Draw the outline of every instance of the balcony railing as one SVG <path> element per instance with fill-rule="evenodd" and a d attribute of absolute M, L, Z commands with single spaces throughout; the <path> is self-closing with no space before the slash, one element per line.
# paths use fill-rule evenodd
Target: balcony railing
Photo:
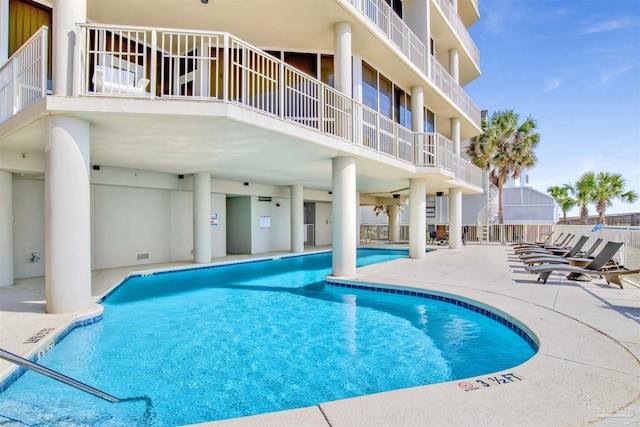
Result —
<path fill-rule="evenodd" d="M 47 53 L 48 27 L 42 27 L 33 35 L 16 51 L 0 69 L 0 124 L 46 95 L 47 87 Z"/>
<path fill-rule="evenodd" d="M 479 67 L 480 63 L 480 57 L 479 52 L 468 31 L 457 12 L 453 7 L 450 0 L 435 0 L 447 20 L 453 28 L 455 33 L 461 41 L 463 45 L 472 58 L 475 64 Z"/>
<path fill-rule="evenodd" d="M 438 61 L 434 60 L 430 62 L 431 74 L 430 72 L 431 78 L 447 97 L 451 99 L 462 111 L 466 113 L 473 122 L 478 124 L 481 123 L 481 116 L 480 111 L 470 98 L 454 80 L 453 78 Z"/>
<path fill-rule="evenodd" d="M 480 125 L 481 121 L 479 109 L 459 85 L 435 59 L 429 62 L 432 64 L 428 71 L 426 58 L 427 50 L 424 44 L 411 30 L 408 26 L 393 10 L 384 0 L 347 0 L 364 16 L 378 28 L 381 32 L 390 41 L 426 76 L 456 105 L 476 124 Z M 460 18 L 449 5 L 451 12 L 447 12 L 450 16 L 449 21 L 467 49 L 479 66 L 479 54 Z M 448 0 L 439 0 L 439 2 L 448 2 Z M 437 70 L 438 74 L 433 73 Z"/>
<path fill-rule="evenodd" d="M 133 96 L 153 98 L 190 98 L 234 103 L 341 139 L 352 144 L 364 146 L 402 162 L 424 166 L 441 167 L 454 172 L 456 177 L 478 186 L 482 186 L 479 169 L 453 154 L 451 141 L 439 134 L 417 134 L 358 102 L 266 53 L 227 33 L 112 26 L 93 24 L 79 26 L 81 80 L 79 95 L 94 96 Z M 416 150 L 417 142 L 422 145 Z"/>
<path fill-rule="evenodd" d="M 130 97 L 174 99 L 191 99 L 232 103 L 338 138 L 352 144 L 366 147 L 402 162 L 423 166 L 441 167 L 453 171 L 456 177 L 479 187 L 483 184 L 466 169 L 473 165 L 453 166 L 465 162 L 452 153 L 453 143 L 441 135 L 416 133 L 262 51 L 226 33 L 184 31 L 169 29 L 82 24 L 78 28 L 79 58 L 74 96 L 109 97 Z M 1 69 L 0 105 L 3 109 L 3 121 L 15 114 L 46 94 L 46 27 L 28 41 Z M 16 88 L 21 88 L 26 95 L 16 96 Z"/>

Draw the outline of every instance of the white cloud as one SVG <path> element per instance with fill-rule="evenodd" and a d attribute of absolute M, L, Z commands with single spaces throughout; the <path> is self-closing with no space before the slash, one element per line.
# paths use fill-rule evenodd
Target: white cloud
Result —
<path fill-rule="evenodd" d="M 550 92 L 557 89 L 561 86 L 561 77 L 556 77 L 558 78 L 554 78 L 547 80 L 547 84 L 545 90 L 544 88 L 543 94 L 546 93 Z"/>
<path fill-rule="evenodd" d="M 605 83 L 610 80 L 619 76 L 636 67 L 636 65 L 631 65 L 629 66 L 619 67 L 619 68 L 612 70 L 608 70 L 602 73 L 601 74 L 601 83 Z"/>
<path fill-rule="evenodd" d="M 626 18 L 614 19 L 600 22 L 589 26 L 582 31 L 582 34 L 591 34 L 607 32 L 631 27 L 637 24 L 636 20 L 629 17 L 624 17 Z"/>

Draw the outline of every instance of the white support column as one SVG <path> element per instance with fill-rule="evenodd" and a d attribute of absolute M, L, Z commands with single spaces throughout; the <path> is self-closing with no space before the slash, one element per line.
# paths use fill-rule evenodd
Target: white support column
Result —
<path fill-rule="evenodd" d="M 424 132 L 424 91 L 422 86 L 415 86 L 411 88 L 411 107 L 412 131 L 420 133 Z M 424 153 L 424 147 L 421 139 L 418 139 L 414 148 L 414 164 L 419 165 L 423 164 L 425 160 Z"/>
<path fill-rule="evenodd" d="M 389 241 L 396 242 L 400 240 L 400 228 L 399 211 L 400 213 L 399 205 L 395 204 L 390 204 L 389 223 Z"/>
<path fill-rule="evenodd" d="M 291 232 L 291 252 L 298 253 L 304 253 L 304 210 L 303 185 L 292 185 L 290 191 L 290 210 Z"/>
<path fill-rule="evenodd" d="M 211 263 L 211 227 L 210 223 L 211 207 L 211 178 L 209 173 L 200 172 L 193 175 L 193 234 L 194 256 L 194 263 Z"/>
<path fill-rule="evenodd" d="M 53 8 L 52 25 L 53 31 L 48 32 L 53 38 L 52 48 L 53 52 L 52 73 L 52 90 L 54 95 L 64 96 L 68 96 L 72 95 L 73 89 L 74 65 L 74 48 L 77 42 L 75 31 L 75 23 L 87 23 L 86 14 L 86 0 L 53 0 Z"/>
<path fill-rule="evenodd" d="M 363 101 L 363 88 L 362 65 L 363 58 L 357 55 L 353 55 L 352 64 L 352 88 L 353 94 L 352 98 L 357 102 L 362 103 Z"/>
<path fill-rule="evenodd" d="M 351 25 L 346 22 L 339 22 L 334 25 L 334 73 L 335 89 L 349 97 L 352 97 L 351 64 L 352 47 L 351 38 Z"/>
<path fill-rule="evenodd" d="M 351 157 L 335 157 L 332 163 L 332 193 L 333 197 L 332 208 L 333 225 L 332 230 L 332 275 L 338 277 L 354 277 L 356 273 L 356 214 L 355 210 L 356 200 L 356 170 L 355 159 Z"/>
<path fill-rule="evenodd" d="M 9 56 L 8 54 L 9 44 L 9 0 L 0 0 L 0 66 L 2 66 L 7 60 Z"/>
<path fill-rule="evenodd" d="M 412 131 L 417 132 L 424 132 L 424 92 L 423 87 L 419 86 L 415 86 L 411 88 L 411 107 L 412 127 Z"/>
<path fill-rule="evenodd" d="M 48 136 L 45 145 L 45 278 L 46 312 L 55 314 L 75 312 L 89 308 L 91 301 L 90 183 L 89 162 L 90 140 L 90 123 L 84 120 L 65 116 L 50 116 L 47 121 Z"/>
<path fill-rule="evenodd" d="M 451 188 L 449 191 L 449 248 L 454 249 L 459 249 L 462 245 L 462 190 L 459 188 Z"/>
<path fill-rule="evenodd" d="M 360 233 L 362 220 L 362 216 L 360 206 L 360 192 L 356 192 L 356 247 L 360 246 Z"/>
<path fill-rule="evenodd" d="M 14 285 L 13 258 L 13 217 L 12 194 L 12 173 L 8 171 L 0 171 L 0 287 Z"/>
<path fill-rule="evenodd" d="M 450 74 L 456 83 L 459 84 L 459 66 L 458 49 L 451 49 L 449 52 L 449 68 Z"/>
<path fill-rule="evenodd" d="M 409 233 L 409 252 L 410 258 L 419 259 L 425 257 L 426 243 L 426 180 L 414 178 L 410 180 L 409 211 L 410 216 Z"/>
<path fill-rule="evenodd" d="M 460 136 L 460 118 L 455 117 L 450 119 L 450 131 L 451 139 L 453 143 L 453 154 L 460 157 L 460 143 L 461 145 Z"/>

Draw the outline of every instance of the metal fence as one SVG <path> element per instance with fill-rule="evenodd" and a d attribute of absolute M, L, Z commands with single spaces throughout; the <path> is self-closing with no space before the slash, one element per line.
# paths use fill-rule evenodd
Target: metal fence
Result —
<path fill-rule="evenodd" d="M 270 55 L 227 33 L 213 32 L 196 32 L 184 30 L 92 24 L 81 24 L 79 28 L 80 54 L 77 96 L 118 96 L 156 98 L 187 98 L 228 102 L 261 112 L 341 139 L 350 143 L 363 146 L 400 161 L 421 166 L 440 167 L 452 171 L 457 179 L 482 187 L 481 170 L 452 152 L 452 141 L 439 134 L 416 133 Z"/>
<path fill-rule="evenodd" d="M 47 87 L 47 62 L 48 30 L 46 26 L 41 28 L 26 41 L 0 68 L 0 124 L 46 95 Z"/>
<path fill-rule="evenodd" d="M 585 248 L 591 246 L 595 240 L 600 238 L 605 242 L 611 241 L 624 242 L 624 244 L 614 257 L 615 262 L 629 269 L 640 269 L 640 227 L 624 226 L 603 226 L 596 229 L 593 225 L 507 224 L 494 224 L 485 229 L 481 226 L 473 225 L 467 225 L 463 227 L 466 244 L 501 244 L 503 234 L 507 244 L 523 242 L 554 241 L 563 233 L 575 235 L 569 243 L 576 242 L 580 236 L 588 236 L 589 240 L 584 244 Z M 361 241 L 365 243 L 377 240 L 388 240 L 388 225 L 361 225 Z M 626 275 L 624 280 L 630 280 L 640 285 L 640 274 Z M 408 240 L 408 225 L 401 225 L 401 240 Z M 430 242 L 429 234 L 425 232 L 425 241 Z"/>
<path fill-rule="evenodd" d="M 429 62 L 431 66 L 427 69 L 427 50 L 424 44 L 384 0 L 347 0 L 365 17 L 426 76 L 470 118 L 477 124 L 481 124 L 481 115 L 480 110 L 462 88 L 433 56 Z M 448 0 L 439 0 L 438 3 L 444 15 L 465 48 L 479 67 L 479 52 L 462 21 L 450 4 Z"/>

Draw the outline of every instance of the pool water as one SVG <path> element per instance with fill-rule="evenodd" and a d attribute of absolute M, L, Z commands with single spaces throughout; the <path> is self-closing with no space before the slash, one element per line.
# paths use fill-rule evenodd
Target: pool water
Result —
<path fill-rule="evenodd" d="M 535 351 L 515 333 L 493 319 L 452 304 L 423 298 L 324 285 L 324 277 L 330 273 L 331 253 L 327 253 L 130 278 L 104 301 L 104 320 L 93 325 L 74 330 L 38 362 L 120 398 L 147 396 L 152 404 L 138 401 L 111 404 L 29 371 L 0 396 L 0 416 L 31 425 L 81 425 L 104 426 L 137 425 L 170 426 L 202 422 L 315 405 L 333 400 L 475 376 L 513 367 L 532 357 Z M 406 256 L 406 251 L 358 250 L 358 266 Z"/>

